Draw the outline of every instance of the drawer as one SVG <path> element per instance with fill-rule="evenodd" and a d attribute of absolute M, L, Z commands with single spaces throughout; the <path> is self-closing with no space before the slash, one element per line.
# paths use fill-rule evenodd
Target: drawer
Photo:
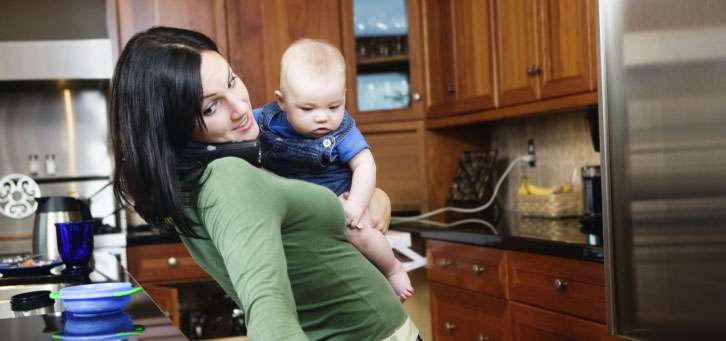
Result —
<path fill-rule="evenodd" d="M 608 334 L 606 325 L 569 316 L 514 302 L 510 303 L 512 332 L 512 339 L 516 341 L 543 340 L 573 340 L 590 341 L 621 340 Z"/>
<path fill-rule="evenodd" d="M 465 290 L 439 284 L 431 283 L 430 285 L 432 312 L 432 330 L 435 340 L 478 341 L 500 341 L 509 339 L 509 317 L 508 304 L 506 300 L 487 295 L 479 294 Z"/>
<path fill-rule="evenodd" d="M 505 253 L 499 250 L 440 241 L 428 240 L 427 245 L 428 275 L 430 280 L 503 298 L 507 298 L 506 283 Z"/>
<path fill-rule="evenodd" d="M 182 243 L 174 244 L 162 244 L 127 247 L 128 265 L 128 270 L 138 281 L 143 283 L 156 282 L 171 282 L 183 280 L 198 279 L 209 279 L 208 275 L 195 262 Z"/>
<path fill-rule="evenodd" d="M 509 270 L 508 275 L 508 288 L 510 299 L 600 322 L 605 322 L 605 295 L 603 265 L 599 263 L 586 262 L 554 257 L 529 254 L 518 252 L 509 252 L 508 257 Z"/>

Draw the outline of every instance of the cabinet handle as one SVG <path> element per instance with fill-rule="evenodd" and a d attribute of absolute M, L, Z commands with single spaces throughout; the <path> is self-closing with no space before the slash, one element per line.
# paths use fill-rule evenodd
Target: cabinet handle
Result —
<path fill-rule="evenodd" d="M 474 264 L 472 268 L 473 273 L 478 276 L 478 275 L 486 270 L 486 267 L 484 266 L 480 266 L 476 264 Z"/>
<path fill-rule="evenodd" d="M 541 71 L 541 67 L 538 65 L 532 65 L 527 68 L 527 74 L 530 76 L 534 76 L 538 75 Z"/>
<path fill-rule="evenodd" d="M 178 260 L 174 257 L 169 257 L 167 261 L 167 263 L 170 267 L 174 267 L 178 264 Z"/>
<path fill-rule="evenodd" d="M 559 290 L 563 290 L 567 288 L 568 284 L 569 283 L 565 281 L 558 278 L 556 280 L 555 278 L 553 285 L 555 289 Z"/>
<path fill-rule="evenodd" d="M 487 336 L 485 336 L 481 334 L 479 334 L 477 340 L 480 341 L 491 341 L 491 339 Z"/>
<path fill-rule="evenodd" d="M 422 97 L 421 97 L 420 93 L 413 93 L 412 97 L 414 101 L 418 102 L 421 101 Z"/>
<path fill-rule="evenodd" d="M 452 264 L 451 260 L 444 258 L 442 258 L 439 263 L 439 264 L 441 268 L 445 268 Z"/>
<path fill-rule="evenodd" d="M 448 333 L 451 333 L 456 329 L 456 325 L 454 324 L 449 322 L 445 322 L 445 328 Z"/>
<path fill-rule="evenodd" d="M 448 85 L 446 89 L 446 90 L 449 95 L 453 95 L 455 93 L 455 89 L 454 86 L 450 85 Z"/>

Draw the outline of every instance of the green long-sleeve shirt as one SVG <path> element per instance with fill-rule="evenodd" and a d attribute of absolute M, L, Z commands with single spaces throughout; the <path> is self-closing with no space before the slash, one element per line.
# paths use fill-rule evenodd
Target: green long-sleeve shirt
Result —
<path fill-rule="evenodd" d="M 406 315 L 396 296 L 380 272 L 348 242 L 345 233 L 345 219 L 339 200 L 332 192 L 323 187 L 300 181 L 285 179 L 254 167 L 238 158 L 222 158 L 209 164 L 201 177 L 202 187 L 198 197 L 198 210 L 187 209 L 203 226 L 194 227 L 200 235 L 209 239 L 181 238 L 192 256 L 244 310 L 249 335 L 253 341 L 274 340 L 379 340 L 389 336 L 406 321 Z"/>

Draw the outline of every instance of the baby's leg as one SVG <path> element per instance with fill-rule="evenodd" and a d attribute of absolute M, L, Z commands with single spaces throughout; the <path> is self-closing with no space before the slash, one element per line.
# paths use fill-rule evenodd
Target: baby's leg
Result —
<path fill-rule="evenodd" d="M 387 278 L 389 282 L 398 296 L 403 301 L 412 296 L 414 291 L 407 274 L 401 263 L 396 259 L 390 246 L 384 235 L 377 230 L 370 227 L 363 227 L 362 229 L 352 228 L 348 228 L 348 236 L 350 240 L 370 261 L 376 265 Z"/>

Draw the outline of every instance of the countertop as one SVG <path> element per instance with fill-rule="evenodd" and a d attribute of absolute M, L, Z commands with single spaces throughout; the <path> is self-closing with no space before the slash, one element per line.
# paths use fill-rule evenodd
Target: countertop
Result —
<path fill-rule="evenodd" d="M 176 327 L 172 323 L 153 301 L 147 293 L 143 291 L 133 295 L 130 304 L 123 310 L 122 315 L 116 314 L 104 315 L 100 317 L 94 317 L 93 326 L 105 323 L 112 323 L 113 319 L 130 319 L 135 327 L 142 326 L 144 331 L 139 335 L 126 337 L 128 340 L 151 339 L 178 340 L 187 340 L 186 336 Z M 36 315 L 21 317 L 0 318 L 0 329 L 2 333 L 1 340 L 54 340 L 54 333 L 62 333 L 65 326 L 75 322 L 76 327 L 81 323 L 87 323 L 86 321 L 67 312 L 63 311 L 62 303 L 55 301 L 56 312 L 42 315 Z M 20 290 L 27 289 L 27 292 L 42 289 L 35 284 L 0 286 L 0 292 L 10 290 Z M 69 283 L 67 277 L 56 284 L 63 286 L 68 286 L 79 283 Z M 86 338 L 91 339 L 117 340 L 124 337 L 110 335 L 110 338 Z M 135 286 L 140 286 L 129 274 L 125 280 L 130 282 Z M 8 301 L 0 300 L 0 305 L 10 305 Z"/>
<path fill-rule="evenodd" d="M 449 228 L 437 227 L 429 224 L 408 222 L 392 225 L 391 229 L 408 232 L 426 239 L 447 241 L 500 249 L 518 251 L 595 262 L 603 262 L 604 255 L 602 240 L 602 231 L 585 231 L 577 218 L 559 219 L 552 219 L 523 217 L 515 213 L 509 213 L 503 215 L 498 221 L 488 226 L 481 224 L 465 224 Z"/>

